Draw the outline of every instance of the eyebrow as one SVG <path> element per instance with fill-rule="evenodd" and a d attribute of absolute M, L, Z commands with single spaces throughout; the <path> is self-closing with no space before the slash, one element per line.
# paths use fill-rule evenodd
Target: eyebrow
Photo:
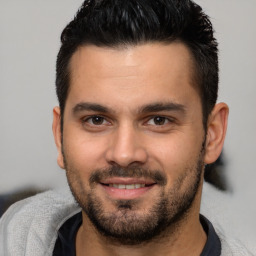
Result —
<path fill-rule="evenodd" d="M 169 103 L 155 103 L 147 105 L 141 107 L 139 111 L 141 113 L 155 112 L 170 111 L 174 111 L 181 112 L 185 113 L 186 111 L 186 107 L 184 105 L 172 102 L 167 102 Z"/>
<path fill-rule="evenodd" d="M 175 111 L 184 113 L 186 112 L 186 108 L 184 105 L 172 102 L 165 103 L 161 103 L 157 102 L 158 103 L 148 104 L 143 106 L 139 108 L 137 112 L 142 114 L 152 112 L 172 111 Z M 82 102 L 74 106 L 73 111 L 74 114 L 85 111 L 91 111 L 105 113 L 115 112 L 114 110 L 110 109 L 109 108 L 99 104 L 94 103 Z"/>
<path fill-rule="evenodd" d="M 78 103 L 78 104 L 74 106 L 73 111 L 74 114 L 76 114 L 83 111 L 92 111 L 106 113 L 110 112 L 108 108 L 99 104 L 83 102 L 82 103 Z"/>

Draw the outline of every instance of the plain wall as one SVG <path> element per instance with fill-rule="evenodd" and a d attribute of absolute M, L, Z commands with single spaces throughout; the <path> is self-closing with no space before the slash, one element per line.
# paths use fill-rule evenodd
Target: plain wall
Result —
<path fill-rule="evenodd" d="M 72 19 L 82 2 L 81 0 L 56 0 L 52 1 L 34 0 L 0 0 L 0 118 L 0 161 L 1 165 L 0 178 L 0 192 L 7 192 L 27 186 L 35 186 L 44 189 L 61 185 L 65 183 L 64 171 L 60 170 L 56 163 L 56 151 L 51 129 L 52 117 L 52 109 L 57 103 L 55 92 L 55 65 L 56 57 L 60 44 L 60 34 L 65 25 Z"/>
<path fill-rule="evenodd" d="M 55 65 L 56 57 L 60 44 L 59 39 L 62 29 L 71 19 L 82 2 L 81 0 L 21 0 L 0 0 L 0 164 L 0 193 L 6 193 L 29 186 L 33 186 L 43 189 L 61 186 L 66 183 L 65 174 L 56 164 L 57 151 L 56 151 L 51 130 L 52 116 L 52 109 L 57 103 L 54 84 L 55 80 Z M 230 112 L 228 132 L 224 150 L 226 166 L 226 173 L 231 189 L 232 200 L 229 205 L 234 211 L 238 223 L 245 226 L 248 234 L 254 234 L 256 226 L 255 220 L 256 210 L 255 198 L 256 194 L 255 182 L 256 178 L 256 170 L 254 161 L 256 157 L 256 102 L 255 98 L 256 92 L 256 28 L 256 0 L 242 0 L 197 0 L 211 18 L 216 31 L 216 36 L 219 42 L 220 56 L 220 86 L 219 101 L 225 101 L 230 107 Z"/>

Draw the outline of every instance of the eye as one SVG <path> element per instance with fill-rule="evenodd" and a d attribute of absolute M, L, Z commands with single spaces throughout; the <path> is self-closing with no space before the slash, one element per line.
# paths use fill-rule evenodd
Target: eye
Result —
<path fill-rule="evenodd" d="M 96 125 L 96 126 L 108 124 L 110 122 L 107 122 L 107 121 L 104 117 L 95 115 L 96 116 L 92 116 L 85 119 L 84 122 L 89 124 L 92 125 Z"/>
<path fill-rule="evenodd" d="M 148 121 L 149 126 L 150 125 L 154 125 L 161 126 L 166 124 L 171 121 L 165 117 L 161 116 L 156 116 L 152 118 Z"/>

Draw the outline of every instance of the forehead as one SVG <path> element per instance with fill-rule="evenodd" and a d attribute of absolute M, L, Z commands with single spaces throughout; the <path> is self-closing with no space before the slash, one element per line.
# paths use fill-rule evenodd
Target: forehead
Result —
<path fill-rule="evenodd" d="M 134 100 L 146 101 L 146 96 L 148 100 L 161 101 L 177 101 L 185 95 L 197 94 L 194 84 L 194 76 L 193 59 L 187 47 L 181 43 L 175 42 L 170 44 L 150 43 L 134 46 L 130 46 L 114 48 L 100 47 L 88 45 L 79 48 L 74 54 L 71 59 L 70 66 L 70 87 L 68 99 L 75 101 L 100 101 L 102 103 L 115 100 L 122 99 L 124 103 L 130 104 Z M 128 99 L 132 100 L 129 103 Z"/>
<path fill-rule="evenodd" d="M 157 43 L 147 43 L 139 45 L 123 45 L 115 47 L 98 47 L 94 45 L 87 45 L 79 47 L 75 52 L 71 58 L 70 64 L 71 78 L 75 78 L 76 76 L 81 70 L 86 71 L 92 75 L 99 74 L 98 70 L 94 70 L 93 67 L 98 67 L 102 71 L 110 72 L 111 68 L 115 68 L 112 71 L 122 71 L 129 74 L 129 69 L 134 67 L 138 68 L 143 67 L 153 68 L 157 74 L 161 68 L 161 72 L 170 72 L 170 69 L 176 68 L 183 68 L 183 70 L 193 73 L 193 58 L 187 46 L 180 42 L 167 43 L 169 44 Z M 161 63 L 163 65 L 157 65 Z M 116 67 L 120 68 L 117 70 Z M 165 68 L 163 69 L 164 64 Z"/>

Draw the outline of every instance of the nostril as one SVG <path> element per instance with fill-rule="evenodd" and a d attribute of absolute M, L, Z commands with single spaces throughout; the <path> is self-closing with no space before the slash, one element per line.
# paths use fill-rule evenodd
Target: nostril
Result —
<path fill-rule="evenodd" d="M 134 151 L 133 151 L 128 154 L 128 153 L 114 152 L 108 152 L 106 155 L 106 159 L 109 164 L 113 166 L 116 165 L 117 165 L 124 168 L 134 164 L 140 165 L 146 163 L 148 157 L 146 151 L 141 149 L 134 149 Z"/>
<path fill-rule="evenodd" d="M 144 164 L 147 160 L 147 152 L 144 144 L 143 146 L 141 135 L 138 135 L 134 129 L 133 123 L 132 125 L 126 123 L 124 124 L 120 124 L 119 129 L 114 133 L 109 142 L 108 147 L 106 150 L 106 159 L 108 163 L 112 165 L 116 164 L 122 167 L 126 167 L 134 163 L 140 164 Z"/>

